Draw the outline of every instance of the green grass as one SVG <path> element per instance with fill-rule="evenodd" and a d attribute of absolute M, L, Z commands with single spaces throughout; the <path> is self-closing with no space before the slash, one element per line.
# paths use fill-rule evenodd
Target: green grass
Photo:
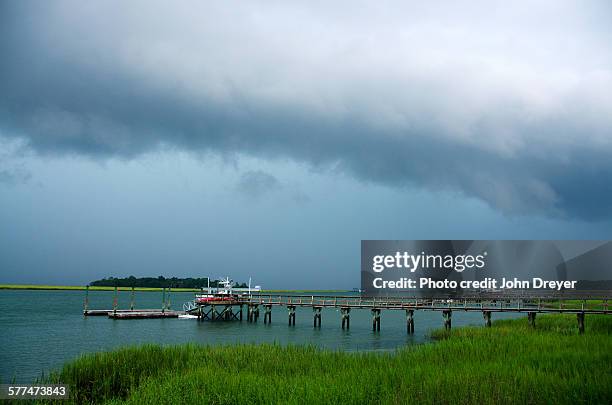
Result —
<path fill-rule="evenodd" d="M 573 299 L 569 300 L 562 300 L 561 302 L 558 300 L 550 300 L 541 302 L 541 306 L 544 308 L 559 308 L 562 302 L 563 308 L 582 309 L 580 308 L 589 309 L 594 309 L 601 310 L 606 308 L 609 303 L 605 300 L 599 299 L 592 299 L 584 300 Z"/>
<path fill-rule="evenodd" d="M 186 345 L 166 347 L 151 345 L 123 349 L 115 352 L 86 355 L 65 365 L 62 370 L 50 377 L 50 381 L 69 383 L 74 402 L 147 403 L 192 403 L 215 404 L 263 403 L 301 404 L 318 403 L 333 404 L 374 403 L 395 404 L 406 403 L 451 404 L 474 403 L 484 404 L 531 403 L 571 404 L 580 403 L 611 403 L 612 397 L 612 317 L 591 315 L 586 317 L 586 334 L 578 336 L 575 315 L 538 316 L 535 329 L 528 327 L 526 319 L 496 321 L 491 328 L 472 327 L 456 329 L 450 333 L 434 331 L 435 343 L 404 347 L 394 353 L 348 353 L 323 350 L 302 346 L 256 345 L 208 346 Z"/>

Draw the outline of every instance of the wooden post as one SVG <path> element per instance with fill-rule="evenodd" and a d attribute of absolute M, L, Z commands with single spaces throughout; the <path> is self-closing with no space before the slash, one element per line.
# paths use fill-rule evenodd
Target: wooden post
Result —
<path fill-rule="evenodd" d="M 535 327 L 536 312 L 528 312 L 528 322 L 529 326 L 536 328 Z"/>
<path fill-rule="evenodd" d="M 134 294 L 135 296 L 134 286 L 132 286 L 131 289 L 131 295 L 130 306 L 130 310 L 133 311 L 134 309 Z"/>
<path fill-rule="evenodd" d="M 372 313 L 373 327 L 373 331 L 380 331 L 380 316 L 381 310 L 377 308 L 373 308 L 371 311 Z"/>
<path fill-rule="evenodd" d="M 88 311 L 88 299 L 89 289 L 89 285 L 87 285 L 86 288 L 86 293 L 84 301 L 84 315 L 87 315 Z"/>
<path fill-rule="evenodd" d="M 167 296 L 167 298 L 166 309 L 169 310 L 171 309 L 171 301 L 170 297 L 171 293 L 171 287 L 168 287 Z"/>
<path fill-rule="evenodd" d="M 288 312 L 289 318 L 288 316 L 289 326 L 295 326 L 295 311 L 296 307 L 292 305 L 288 305 L 290 306 L 287 306 Z"/>
<path fill-rule="evenodd" d="M 314 307 L 313 308 L 313 317 L 314 327 L 321 327 L 321 307 L 317 306 L 316 306 Z"/>
<path fill-rule="evenodd" d="M 413 316 L 414 314 L 414 310 L 410 309 L 408 309 L 406 310 L 407 322 L 407 333 L 410 334 L 414 334 L 414 320 Z"/>
<path fill-rule="evenodd" d="M 117 289 L 117 285 L 115 285 L 114 290 L 113 308 L 113 313 L 115 316 L 117 309 L 118 304 Z"/>
<path fill-rule="evenodd" d="M 267 322 L 271 323 L 271 305 L 264 305 L 265 310 L 264 319 L 264 324 L 269 323 Z"/>
<path fill-rule="evenodd" d="M 351 309 L 347 307 L 346 310 L 346 325 L 347 331 L 350 327 L 350 311 Z"/>
<path fill-rule="evenodd" d="M 162 313 L 165 313 L 165 304 L 166 306 L 165 297 L 165 291 L 166 291 L 165 287 L 163 287 L 162 294 Z"/>
<path fill-rule="evenodd" d="M 483 311 L 483 317 L 485 321 L 485 327 L 491 327 L 491 311 Z"/>
<path fill-rule="evenodd" d="M 248 305 L 247 303 L 247 321 L 249 322 L 253 322 L 254 320 L 254 305 L 249 303 Z"/>
<path fill-rule="evenodd" d="M 444 323 L 445 330 L 451 331 L 452 321 L 452 311 L 450 310 L 443 310 L 442 313 L 443 313 Z"/>
<path fill-rule="evenodd" d="M 585 313 L 583 312 L 579 312 L 581 313 L 577 313 L 577 318 L 578 324 L 579 334 L 584 334 L 585 330 L 584 319 L 585 321 Z"/>
<path fill-rule="evenodd" d="M 341 308 L 342 330 L 346 328 L 348 330 L 350 327 L 350 308 L 348 307 Z"/>

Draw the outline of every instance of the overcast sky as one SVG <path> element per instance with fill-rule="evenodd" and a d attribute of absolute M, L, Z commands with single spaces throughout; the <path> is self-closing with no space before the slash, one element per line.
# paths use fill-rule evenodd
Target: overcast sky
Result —
<path fill-rule="evenodd" d="M 0 1 L 0 282 L 81 284 L 106 276 L 226 276 L 279 288 L 350 288 L 358 285 L 360 239 L 582 239 L 612 239 L 612 8 L 608 1 L 449 2 L 361 1 L 248 2 L 66 1 L 40 2 Z"/>

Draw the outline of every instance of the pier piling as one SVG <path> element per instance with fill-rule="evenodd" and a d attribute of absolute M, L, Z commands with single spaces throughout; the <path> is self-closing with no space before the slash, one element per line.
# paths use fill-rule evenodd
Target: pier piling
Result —
<path fill-rule="evenodd" d="M 410 334 L 414 334 L 414 310 L 410 309 L 408 309 L 407 311 L 406 309 L 407 323 L 407 333 Z"/>
<path fill-rule="evenodd" d="M 251 307 L 252 313 L 251 318 L 251 322 L 257 322 L 259 317 L 259 305 L 257 304 L 253 304 Z"/>
<path fill-rule="evenodd" d="M 295 311 L 296 307 L 294 305 L 291 305 L 287 306 L 289 318 L 289 326 L 295 326 Z"/>
<path fill-rule="evenodd" d="M 211 315 L 211 320 L 214 321 L 218 318 L 217 317 L 216 305 L 211 305 L 211 310 L 209 312 Z M 205 318 L 207 317 L 205 313 Z"/>
<path fill-rule="evenodd" d="M 133 285 L 131 288 L 130 306 L 130 310 L 134 311 L 134 306 L 135 290 Z"/>
<path fill-rule="evenodd" d="M 381 310 L 377 308 L 373 308 L 371 311 L 372 313 L 373 327 L 373 331 L 380 331 L 380 316 Z"/>
<path fill-rule="evenodd" d="M 258 304 L 247 304 L 248 311 L 247 318 L 248 322 L 256 322 L 259 314 L 259 311 Z"/>
<path fill-rule="evenodd" d="M 271 323 L 271 311 L 272 305 L 264 305 L 265 310 L 264 317 L 264 324 Z"/>
<path fill-rule="evenodd" d="M 528 322 L 529 326 L 534 327 L 535 329 L 536 312 L 528 312 Z"/>
<path fill-rule="evenodd" d="M 86 288 L 86 292 L 84 302 L 84 315 L 87 315 L 88 311 L 89 302 L 88 298 L 89 290 L 89 285 L 87 285 Z"/>
<path fill-rule="evenodd" d="M 585 313 L 583 312 L 579 312 L 581 313 L 577 313 L 577 318 L 578 324 L 579 334 L 584 334 L 585 330 L 585 326 L 584 322 L 585 318 Z"/>
<path fill-rule="evenodd" d="M 483 311 L 483 317 L 485 321 L 485 327 L 491 327 L 491 311 Z"/>
<path fill-rule="evenodd" d="M 117 290 L 117 286 L 115 284 L 114 290 L 113 307 L 113 314 L 116 315 L 118 304 Z"/>
<path fill-rule="evenodd" d="M 342 330 L 346 328 L 348 330 L 350 327 L 350 308 L 348 307 L 341 308 Z"/>
<path fill-rule="evenodd" d="M 314 306 L 313 309 L 314 327 L 321 327 L 321 307 L 319 306 Z"/>
<path fill-rule="evenodd" d="M 444 322 L 445 331 L 446 330 L 450 331 L 451 330 L 452 322 L 452 311 L 450 310 L 446 310 L 442 311 Z"/>

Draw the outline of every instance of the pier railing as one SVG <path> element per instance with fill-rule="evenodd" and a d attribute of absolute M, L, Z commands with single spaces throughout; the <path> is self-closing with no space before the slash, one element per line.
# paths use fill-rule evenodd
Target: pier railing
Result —
<path fill-rule="evenodd" d="M 425 310 L 449 310 L 511 312 L 527 312 L 531 311 L 546 312 L 577 312 L 606 313 L 610 310 L 608 303 L 612 296 L 609 291 L 585 291 L 576 293 L 554 293 L 546 294 L 527 292 L 508 294 L 496 294 L 492 293 L 473 295 L 467 295 L 459 298 L 453 297 L 443 297 L 431 298 L 411 296 L 343 296 L 259 294 L 241 299 L 244 304 L 257 305 L 350 308 L 408 309 Z"/>

